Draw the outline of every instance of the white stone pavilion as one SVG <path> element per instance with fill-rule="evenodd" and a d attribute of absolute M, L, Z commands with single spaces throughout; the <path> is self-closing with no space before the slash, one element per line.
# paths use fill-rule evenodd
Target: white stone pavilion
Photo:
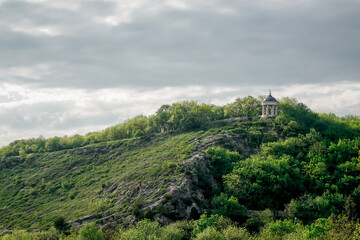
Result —
<path fill-rule="evenodd" d="M 276 99 L 271 95 L 271 91 L 269 89 L 269 94 L 262 102 L 262 113 L 261 118 L 266 119 L 274 119 L 279 113 L 278 103 Z"/>

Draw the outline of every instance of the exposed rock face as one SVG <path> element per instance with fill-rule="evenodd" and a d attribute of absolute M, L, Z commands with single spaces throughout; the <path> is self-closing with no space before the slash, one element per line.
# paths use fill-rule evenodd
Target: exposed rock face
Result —
<path fill-rule="evenodd" d="M 207 205 L 209 204 L 211 191 L 217 188 L 219 184 L 212 175 L 210 165 L 210 159 L 205 153 L 206 148 L 218 146 L 228 146 L 242 153 L 245 157 L 249 155 L 248 149 L 244 147 L 244 141 L 242 137 L 236 134 L 230 135 L 226 133 L 221 133 L 198 140 L 198 139 L 193 140 L 194 146 L 194 150 L 189 158 L 183 161 L 181 168 L 182 173 L 171 176 L 169 181 L 165 182 L 154 182 L 138 183 L 123 181 L 115 183 L 107 187 L 103 195 L 117 194 L 116 205 L 128 204 L 130 209 L 134 208 L 135 201 L 140 199 L 139 208 L 135 214 L 128 216 L 110 212 L 88 216 L 75 220 L 72 225 L 75 227 L 88 221 L 95 221 L 105 228 L 115 224 L 117 222 L 125 220 L 126 222 L 131 223 L 138 220 L 142 217 L 150 217 L 165 225 L 180 219 L 188 219 L 195 218 L 204 212 Z M 126 199 L 132 199 L 132 202 L 126 202 Z M 159 188 L 160 185 L 167 187 L 163 189 Z"/>
<path fill-rule="evenodd" d="M 172 196 L 167 198 L 163 198 L 158 202 L 154 203 L 150 206 L 154 209 L 161 204 L 170 211 L 169 218 L 164 219 L 164 215 L 167 216 L 167 214 L 158 214 L 156 220 L 163 224 L 167 224 L 173 220 L 182 219 L 190 219 L 195 217 L 194 214 L 199 215 L 205 211 L 205 208 L 210 201 L 209 196 L 210 192 L 218 187 L 218 183 L 211 173 L 210 164 L 210 160 L 204 151 L 210 147 L 229 144 L 234 148 L 243 149 L 243 154 L 247 156 L 249 153 L 245 150 L 243 139 L 238 135 L 218 134 L 202 139 L 201 141 L 196 140 L 195 150 L 190 158 L 184 161 L 183 168 L 187 174 L 184 175 L 176 181 L 169 184 L 165 196 Z"/>
<path fill-rule="evenodd" d="M 185 161 L 184 168 L 188 173 L 182 176 L 174 183 L 169 184 L 167 191 L 164 195 L 169 197 L 164 197 L 158 202 L 151 205 L 154 210 L 161 204 L 166 209 L 165 213 L 157 215 L 157 219 L 160 223 L 165 224 L 178 219 L 189 219 L 193 217 L 192 214 L 198 214 L 202 213 L 205 207 L 208 202 L 205 190 L 199 187 L 199 181 L 201 180 L 195 170 L 202 170 L 202 175 L 208 179 L 208 183 L 213 190 L 217 187 L 217 183 L 211 174 L 209 167 L 209 162 L 204 153 L 197 153 L 189 159 Z M 165 215 L 168 219 L 164 219 Z"/>

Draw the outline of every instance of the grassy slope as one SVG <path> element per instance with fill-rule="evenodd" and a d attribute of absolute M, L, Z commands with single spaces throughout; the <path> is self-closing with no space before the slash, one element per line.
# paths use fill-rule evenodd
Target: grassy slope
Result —
<path fill-rule="evenodd" d="M 142 183 L 147 189 L 146 197 L 143 201 L 160 199 L 167 187 L 168 183 L 180 176 L 186 174 L 182 167 L 183 161 L 188 158 L 194 150 L 194 146 L 197 141 L 221 132 L 236 134 L 243 133 L 244 127 L 238 128 L 236 126 L 216 127 L 203 131 L 197 131 L 179 134 L 160 134 L 147 139 L 141 138 L 116 141 L 91 145 L 81 148 L 50 153 L 38 154 L 31 154 L 26 156 L 1 159 L 0 164 L 0 227 L 11 228 L 38 228 L 43 229 L 49 227 L 56 216 L 64 216 L 68 219 L 75 219 L 88 215 L 112 210 L 117 214 L 125 216 L 131 212 L 131 206 L 139 195 L 136 191 Z M 263 134 L 256 130 L 252 131 L 252 127 L 248 128 L 247 136 L 253 145 L 253 137 L 258 138 L 257 134 Z"/>
<path fill-rule="evenodd" d="M 7 159 L 7 161 L 19 161 L 16 166 L 9 168 L 1 168 L 0 183 L 0 211 L 1 223 L 8 227 L 23 227 L 27 228 L 37 222 L 42 226 L 47 226 L 52 218 L 59 215 L 65 216 L 70 219 L 76 218 L 110 208 L 114 205 L 111 201 L 93 201 L 101 198 L 103 188 L 112 183 L 123 180 L 136 182 L 158 180 L 168 177 L 170 172 L 176 170 L 172 168 L 191 151 L 191 145 L 184 145 L 189 138 L 191 139 L 193 134 L 185 134 L 172 137 L 159 137 L 154 141 L 147 142 L 139 139 L 134 139 L 104 143 L 86 147 L 82 149 L 63 151 L 47 154 L 38 154 L 15 159 Z"/>
<path fill-rule="evenodd" d="M 81 149 L 62 151 L 53 153 L 30 155 L 20 158 L 11 158 L 2 160 L 2 164 L 0 172 L 0 223 L 9 228 L 20 227 L 24 228 L 35 227 L 46 227 L 51 223 L 51 219 L 60 215 L 72 219 L 104 210 L 114 208 L 114 201 L 96 199 L 104 199 L 102 193 L 103 188 L 114 183 L 121 181 L 133 182 L 137 184 L 143 181 L 154 181 L 161 182 L 176 171 L 176 164 L 186 158 L 192 150 L 188 142 L 197 137 L 196 132 L 174 136 L 159 136 L 150 141 L 135 139 L 117 141 L 93 145 Z M 121 210 L 127 211 L 125 204 Z M 160 185 L 160 189 L 165 187 Z M 107 196 L 111 198 L 115 196 Z"/>

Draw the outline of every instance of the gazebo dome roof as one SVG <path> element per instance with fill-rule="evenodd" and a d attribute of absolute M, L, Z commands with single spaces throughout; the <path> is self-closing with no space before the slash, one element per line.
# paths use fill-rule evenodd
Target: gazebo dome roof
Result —
<path fill-rule="evenodd" d="M 277 101 L 271 94 L 270 92 L 269 95 L 262 101 L 265 102 L 277 102 Z"/>

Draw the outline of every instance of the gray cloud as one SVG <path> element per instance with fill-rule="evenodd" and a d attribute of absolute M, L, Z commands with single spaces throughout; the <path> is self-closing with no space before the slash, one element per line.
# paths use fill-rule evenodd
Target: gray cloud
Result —
<path fill-rule="evenodd" d="M 347 80 L 358 81 L 360 71 L 356 63 L 360 61 L 359 30 L 360 3 L 356 1 L 316 1 L 309 2 L 303 0 L 296 4 L 289 4 L 282 1 L 270 1 L 270 5 L 263 1 L 212 1 L 212 5 L 201 1 L 174 1 L 173 6 L 182 2 L 189 7 L 182 9 L 169 6 L 159 0 L 152 4 L 135 1 L 139 6 L 124 5 L 125 1 L 119 3 L 111 2 L 86 1 L 79 3 L 78 8 L 71 9 L 54 6 L 51 2 L 29 3 L 18 1 L 7 1 L 1 5 L 0 11 L 1 21 L 1 51 L 4 57 L 0 59 L 1 66 L 5 70 L 13 66 L 32 68 L 42 64 L 47 66 L 47 72 L 41 78 L 8 77 L 7 81 L 22 83 L 32 83 L 38 86 L 55 87 L 97 88 L 102 87 L 145 87 L 156 88 L 164 86 L 178 86 L 190 84 L 203 85 L 220 85 L 236 86 L 247 84 L 259 84 L 271 82 L 279 84 L 297 83 L 332 82 Z"/>

